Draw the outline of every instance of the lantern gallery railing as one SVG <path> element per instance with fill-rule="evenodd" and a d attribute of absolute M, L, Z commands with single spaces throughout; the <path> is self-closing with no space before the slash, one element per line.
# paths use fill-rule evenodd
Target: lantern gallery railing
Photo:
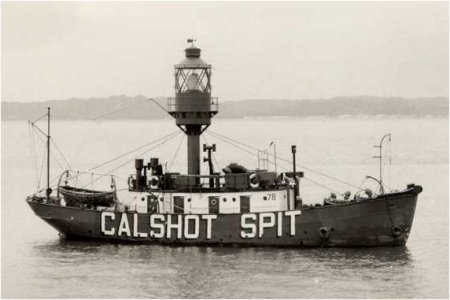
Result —
<path fill-rule="evenodd" d="M 170 112 L 178 112 L 199 111 L 203 111 L 218 112 L 219 106 L 219 101 L 218 97 L 212 97 L 209 99 L 211 100 L 206 103 L 201 103 L 204 101 L 199 101 L 199 103 L 193 103 L 189 101 L 189 102 L 184 103 L 181 101 L 177 101 L 177 99 L 175 98 L 168 98 L 167 101 L 167 111 Z"/>

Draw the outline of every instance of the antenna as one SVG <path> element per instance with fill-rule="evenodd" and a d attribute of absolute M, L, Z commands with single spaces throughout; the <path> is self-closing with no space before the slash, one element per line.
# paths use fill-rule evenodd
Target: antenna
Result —
<path fill-rule="evenodd" d="M 384 189 L 382 175 L 383 175 L 382 170 L 382 149 L 385 138 L 389 137 L 389 141 L 391 141 L 391 135 L 390 133 L 386 133 L 382 138 L 379 144 L 380 145 L 375 145 L 372 147 L 379 148 L 379 156 L 373 156 L 373 158 L 379 158 L 379 166 L 380 178 L 379 176 L 380 192 L 382 194 L 384 194 Z"/>
<path fill-rule="evenodd" d="M 277 161 L 276 150 L 276 146 L 275 142 L 272 141 L 269 146 L 269 151 L 272 145 L 274 146 L 274 151 L 273 155 L 274 159 L 275 173 L 277 173 Z"/>

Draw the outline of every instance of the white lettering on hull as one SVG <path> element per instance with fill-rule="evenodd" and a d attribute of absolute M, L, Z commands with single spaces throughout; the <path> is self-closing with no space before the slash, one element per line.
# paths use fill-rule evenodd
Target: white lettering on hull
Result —
<path fill-rule="evenodd" d="M 263 236 L 265 227 L 266 228 L 270 228 L 274 227 L 275 223 L 275 217 L 274 213 L 267 212 L 265 213 L 261 213 L 259 216 L 259 238 L 261 238 Z M 269 221 L 266 220 L 268 219 Z"/>
<path fill-rule="evenodd" d="M 119 226 L 118 232 L 118 236 L 121 236 L 124 232 L 128 238 L 131 234 L 129 225 L 128 218 L 126 213 L 122 213 L 122 215 Z"/>
<path fill-rule="evenodd" d="M 198 239 L 199 237 L 199 222 L 200 224 L 199 216 L 197 215 L 186 215 L 185 219 L 184 220 L 184 237 L 187 239 Z M 188 229 L 193 228 L 193 233 L 190 233 Z M 189 221 L 193 221 L 193 227 L 191 227 Z"/>
<path fill-rule="evenodd" d="M 295 217 L 301 214 L 301 211 L 287 211 L 286 210 L 285 215 L 290 217 L 290 234 L 291 236 L 295 236 L 296 233 L 295 228 Z"/>
<path fill-rule="evenodd" d="M 181 215 L 177 215 L 177 222 L 175 223 L 172 222 L 172 216 L 174 215 L 168 215 L 167 218 L 167 238 L 171 238 L 172 236 L 172 229 L 176 229 L 177 233 L 176 236 L 179 240 L 182 236 L 182 228 Z"/>
<path fill-rule="evenodd" d="M 154 229 L 150 230 L 150 236 L 154 238 L 163 238 L 165 234 L 165 229 L 164 225 L 165 217 L 164 215 L 152 214 L 150 217 L 150 227 Z M 155 229 L 159 229 L 159 232 L 155 232 L 154 228 Z M 161 221 L 158 223 L 154 222 L 157 220 Z"/>
<path fill-rule="evenodd" d="M 245 214 L 241 216 L 241 228 L 244 229 L 244 230 L 241 231 L 241 237 L 244 238 L 254 238 L 256 235 L 256 224 L 252 223 L 248 223 L 247 220 L 250 220 L 255 221 L 257 218 L 256 214 Z M 249 230 L 251 231 L 247 232 L 246 233 L 245 229 L 251 229 Z"/>
<path fill-rule="evenodd" d="M 133 214 L 133 237 L 148 237 L 148 234 L 145 232 L 139 232 L 138 229 L 138 214 Z"/>
<path fill-rule="evenodd" d="M 278 218 L 277 225 L 277 237 L 281 237 L 282 236 L 282 232 L 283 220 L 282 212 L 278 212 L 277 214 Z"/>
<path fill-rule="evenodd" d="M 104 235 L 113 236 L 115 233 L 115 229 L 114 227 L 110 228 L 112 229 L 106 230 L 106 217 L 108 217 L 113 221 L 115 220 L 115 216 L 114 212 L 103 212 L 101 215 L 101 231 Z"/>
<path fill-rule="evenodd" d="M 213 220 L 217 219 L 217 215 L 202 215 L 202 219 L 205 220 L 206 220 L 207 225 L 206 226 L 206 239 L 211 239 L 212 225 L 212 220 Z"/>
<path fill-rule="evenodd" d="M 145 238 L 150 237 L 158 239 L 167 238 L 187 239 L 191 240 L 200 239 L 202 229 L 205 238 L 208 240 L 212 238 L 214 230 L 220 230 L 219 228 L 214 228 L 213 223 L 219 217 L 216 215 L 205 215 L 185 214 L 171 215 L 153 214 L 149 215 L 149 231 L 139 232 L 139 214 L 133 212 L 132 225 L 130 228 L 130 221 L 126 212 L 121 213 L 119 225 L 116 228 L 116 213 L 112 212 L 101 212 L 101 233 L 107 236 L 123 236 L 137 238 Z M 276 213 L 270 212 L 241 214 L 240 219 L 240 237 L 244 239 L 261 238 L 268 235 L 276 235 L 276 237 L 281 237 L 285 234 L 287 230 L 283 230 L 283 219 L 287 217 L 289 221 L 289 236 L 296 236 L 296 217 L 301 215 L 301 211 L 286 211 Z M 227 231 L 225 228 L 220 231 Z"/>

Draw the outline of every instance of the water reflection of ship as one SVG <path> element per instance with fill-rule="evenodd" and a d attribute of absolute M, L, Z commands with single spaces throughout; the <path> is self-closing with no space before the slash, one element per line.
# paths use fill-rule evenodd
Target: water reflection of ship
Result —
<path fill-rule="evenodd" d="M 386 191 L 383 183 L 381 150 L 384 139 L 391 135 L 385 135 L 380 142 L 380 178 L 366 176 L 379 184 L 379 193 L 344 181 L 300 165 L 296 161 L 296 146 L 292 145 L 292 160 L 279 157 L 274 153 L 274 171 L 269 170 L 270 161 L 267 156 L 261 161 L 260 150 L 222 134 L 210 132 L 217 139 L 258 157 L 258 168 L 252 169 L 233 163 L 223 168 L 214 165 L 213 153 L 217 150 L 215 145 L 203 144 L 202 149 L 206 156 L 202 161 L 207 163 L 208 174 L 200 174 L 201 156 L 200 138 L 211 124 L 211 120 L 219 111 L 219 101 L 211 95 L 211 65 L 202 60 L 200 48 L 194 46 L 191 40 L 192 45 L 185 50 L 185 58 L 175 66 L 175 99 L 168 99 L 166 111 L 175 119 L 176 126 L 187 136 L 187 175 L 165 170 L 159 158 L 153 156 L 146 162 L 142 156 L 175 137 L 179 131 L 160 138 L 137 149 L 146 149 L 135 161 L 135 172 L 126 181 L 125 191 L 119 196 L 114 174 L 110 174 L 111 180 L 110 187 L 100 191 L 76 185 L 82 175 L 94 176 L 93 169 L 115 162 L 117 158 L 108 160 L 84 173 L 64 171 L 54 187 L 50 187 L 50 108 L 48 112 L 47 151 L 47 188 L 27 198 L 27 202 L 36 214 L 67 238 L 140 243 L 154 243 L 190 245 L 290 246 L 301 247 L 382 246 L 405 245 L 411 231 L 418 194 L 423 190 L 419 185 L 409 184 L 401 191 Z M 307 180 L 325 188 L 324 184 L 307 178 L 303 170 L 316 173 L 356 189 L 351 198 L 351 192 L 334 191 L 321 203 L 305 205 L 300 195 L 300 181 Z M 281 173 L 277 169 L 277 161 L 290 164 Z M 141 199 L 142 206 L 129 205 L 135 199 Z M 118 157 L 131 154 L 136 157 L 134 150 Z M 33 128 L 38 128 L 34 122 L 30 122 Z"/>

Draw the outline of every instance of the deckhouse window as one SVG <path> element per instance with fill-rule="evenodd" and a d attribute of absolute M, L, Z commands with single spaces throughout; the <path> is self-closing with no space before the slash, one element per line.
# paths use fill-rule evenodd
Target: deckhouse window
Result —
<path fill-rule="evenodd" d="M 243 213 L 249 213 L 250 211 L 250 196 L 240 196 L 240 212 Z"/>
<path fill-rule="evenodd" d="M 173 210 L 174 214 L 183 214 L 184 212 L 184 197 L 180 196 L 174 196 L 173 199 Z"/>
<path fill-rule="evenodd" d="M 219 213 L 219 197 L 217 196 L 209 196 L 208 199 L 209 209 L 209 213 L 211 214 L 215 214 Z"/>

